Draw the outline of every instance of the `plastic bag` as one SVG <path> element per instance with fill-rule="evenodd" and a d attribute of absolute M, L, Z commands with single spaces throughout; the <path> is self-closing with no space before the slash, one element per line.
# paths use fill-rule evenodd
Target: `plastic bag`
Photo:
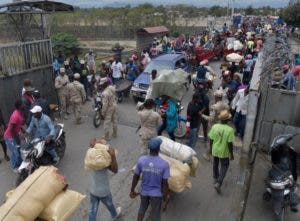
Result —
<path fill-rule="evenodd" d="M 67 221 L 74 212 L 79 208 L 81 203 L 86 197 L 86 196 L 79 193 L 75 191 L 70 190 L 66 190 L 58 194 L 48 206 L 42 212 L 39 216 L 41 219 L 49 221 Z"/>
<path fill-rule="evenodd" d="M 35 220 L 38 216 L 49 204 L 53 200 L 57 194 L 63 190 L 66 185 L 66 182 L 63 176 L 58 173 L 58 169 L 52 166 L 46 167 L 41 167 L 32 174 L 15 189 L 11 194 L 7 200 L 0 208 L 0 221 L 28 221 Z"/>
<path fill-rule="evenodd" d="M 96 143 L 94 147 L 87 150 L 84 162 L 85 164 L 85 169 L 88 170 L 100 170 L 108 167 L 111 163 L 111 157 L 109 153 L 108 152 L 109 147 L 106 145 L 100 143 Z"/>
<path fill-rule="evenodd" d="M 162 154 L 158 155 L 163 159 L 169 163 L 170 169 L 170 177 L 168 180 L 169 189 L 177 193 L 184 191 L 186 189 L 191 189 L 192 185 L 189 179 L 190 172 L 190 168 L 187 163 L 183 163 L 175 159 L 169 157 Z"/>
<path fill-rule="evenodd" d="M 242 61 L 244 57 L 236 53 L 232 53 L 226 56 L 226 60 L 230 62 L 236 62 L 238 63 Z"/>
<path fill-rule="evenodd" d="M 193 149 L 188 146 L 174 141 L 168 138 L 163 136 L 159 136 L 158 139 L 159 137 L 162 141 L 160 148 L 161 153 L 178 160 L 181 161 L 187 161 L 191 159 L 192 157 L 196 155 L 196 153 Z"/>

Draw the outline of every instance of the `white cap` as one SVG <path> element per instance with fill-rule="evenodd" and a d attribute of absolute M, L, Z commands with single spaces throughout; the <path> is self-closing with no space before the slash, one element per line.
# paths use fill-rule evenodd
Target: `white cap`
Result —
<path fill-rule="evenodd" d="M 65 68 L 60 68 L 60 73 L 65 73 Z"/>
<path fill-rule="evenodd" d="M 75 79 L 79 79 L 80 78 L 80 74 L 79 73 L 75 73 L 74 76 Z"/>
<path fill-rule="evenodd" d="M 64 60 L 64 65 L 69 65 L 69 61 L 67 59 L 65 62 Z"/>
<path fill-rule="evenodd" d="M 32 114 L 33 112 L 33 114 L 42 112 L 42 107 L 41 107 L 37 105 L 33 107 L 30 111 Z"/>
<path fill-rule="evenodd" d="M 80 60 L 80 64 L 85 64 L 85 61 L 84 60 Z"/>

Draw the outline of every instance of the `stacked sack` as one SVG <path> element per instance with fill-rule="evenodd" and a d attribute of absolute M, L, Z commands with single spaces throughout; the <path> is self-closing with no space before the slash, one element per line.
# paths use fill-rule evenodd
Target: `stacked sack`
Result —
<path fill-rule="evenodd" d="M 194 177 L 196 176 L 196 172 L 199 166 L 199 161 L 196 156 L 196 152 L 191 148 L 183 144 L 174 141 L 166 137 L 160 136 L 159 137 L 162 141 L 160 148 L 160 152 L 161 152 L 160 156 L 169 163 L 170 167 L 170 177 L 168 181 L 169 186 L 172 191 L 177 192 L 181 192 L 185 189 L 190 189 L 192 185 L 189 179 L 190 176 Z"/>
<path fill-rule="evenodd" d="M 15 190 L 8 192 L 6 201 L 0 208 L 0 221 L 29 221 L 34 220 L 38 217 L 49 221 L 66 221 L 80 205 L 85 196 L 73 191 L 66 190 L 67 184 L 64 177 L 59 173 L 58 169 L 52 166 L 45 167 L 41 167 L 28 177 Z"/>

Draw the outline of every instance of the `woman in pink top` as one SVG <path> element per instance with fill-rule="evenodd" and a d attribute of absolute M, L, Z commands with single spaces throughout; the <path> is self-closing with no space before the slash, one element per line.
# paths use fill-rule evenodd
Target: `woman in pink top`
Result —
<path fill-rule="evenodd" d="M 11 166 L 14 171 L 18 171 L 17 170 L 20 165 L 22 161 L 20 154 L 20 152 L 18 146 L 20 144 L 20 140 L 19 136 L 21 132 L 23 123 L 23 110 L 24 110 L 23 106 L 22 101 L 19 100 L 15 102 L 15 109 L 11 116 L 9 121 L 8 126 L 4 134 L 4 136 L 5 142 L 10 152 L 11 156 Z"/>

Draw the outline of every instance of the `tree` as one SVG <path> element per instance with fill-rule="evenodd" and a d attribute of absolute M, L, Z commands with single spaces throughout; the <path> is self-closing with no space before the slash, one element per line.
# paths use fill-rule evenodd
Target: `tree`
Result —
<path fill-rule="evenodd" d="M 54 35 L 51 40 L 52 40 L 52 44 L 53 48 L 55 51 L 59 51 L 59 50 L 63 52 L 67 55 L 69 55 L 73 53 L 76 53 L 80 45 L 78 40 L 74 35 L 67 33 L 59 33 L 55 35 Z"/>
<path fill-rule="evenodd" d="M 255 10 L 252 6 L 248 6 L 245 10 L 245 14 L 248 15 L 255 15 Z"/>
<path fill-rule="evenodd" d="M 300 26 L 300 0 L 291 0 L 289 4 L 282 12 L 282 16 L 286 23 L 293 25 Z"/>

